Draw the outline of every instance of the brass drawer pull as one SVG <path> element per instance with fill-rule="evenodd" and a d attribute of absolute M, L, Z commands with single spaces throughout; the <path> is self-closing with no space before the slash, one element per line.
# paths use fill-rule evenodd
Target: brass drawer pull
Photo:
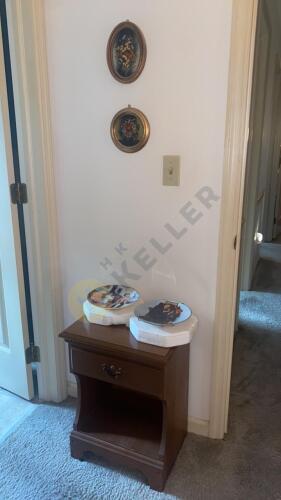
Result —
<path fill-rule="evenodd" d="M 109 365 L 105 363 L 102 363 L 101 365 L 102 371 L 106 373 L 109 376 L 115 379 L 117 379 L 121 374 L 122 376 L 122 368 L 118 367 L 117 367 L 113 364 Z"/>

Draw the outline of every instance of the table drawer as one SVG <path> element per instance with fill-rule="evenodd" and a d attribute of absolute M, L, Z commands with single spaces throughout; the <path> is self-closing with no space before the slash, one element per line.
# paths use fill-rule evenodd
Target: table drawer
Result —
<path fill-rule="evenodd" d="M 72 346 L 70 346 L 70 369 L 74 374 L 86 376 L 115 384 L 119 386 L 157 396 L 161 398 L 163 394 L 163 384 L 164 376 L 163 372 L 159 369 L 144 365 L 105 355 L 99 354 Z"/>

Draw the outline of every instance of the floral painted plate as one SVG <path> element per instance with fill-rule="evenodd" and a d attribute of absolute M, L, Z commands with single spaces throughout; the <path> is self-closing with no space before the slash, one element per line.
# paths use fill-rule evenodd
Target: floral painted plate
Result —
<path fill-rule="evenodd" d="M 137 302 L 140 298 L 140 294 L 134 289 L 130 287 L 118 285 L 106 285 L 97 288 L 93 290 L 88 294 L 87 298 L 90 303 L 98 307 L 101 307 L 107 309 L 120 309 L 131 305 Z"/>
<path fill-rule="evenodd" d="M 178 303 L 165 300 L 155 300 L 150 302 L 139 305 L 135 310 L 135 314 L 138 319 L 142 321 L 160 326 L 171 325 L 176 325 L 190 318 L 192 314 L 191 309 L 186 305 L 182 303 Z"/>
<path fill-rule="evenodd" d="M 141 73 L 144 67 L 146 59 L 146 45 L 144 37 L 140 29 L 133 23 L 128 20 L 117 25 L 112 32 L 109 39 L 107 47 L 107 62 L 111 73 L 115 79 L 122 83 L 130 83 L 136 80 Z"/>

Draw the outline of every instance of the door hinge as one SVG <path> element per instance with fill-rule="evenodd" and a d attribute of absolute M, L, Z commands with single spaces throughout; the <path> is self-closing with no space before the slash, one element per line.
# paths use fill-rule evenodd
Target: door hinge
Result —
<path fill-rule="evenodd" d="M 233 245 L 234 250 L 236 250 L 237 246 L 237 234 L 234 238 Z"/>
<path fill-rule="evenodd" d="M 21 183 L 17 182 L 10 185 L 11 200 L 13 204 L 24 204 L 28 202 L 27 189 L 27 187 L 25 183 Z"/>
<path fill-rule="evenodd" d="M 31 345 L 25 351 L 26 364 L 30 364 L 34 362 L 40 362 L 40 350 L 39 346 Z"/>

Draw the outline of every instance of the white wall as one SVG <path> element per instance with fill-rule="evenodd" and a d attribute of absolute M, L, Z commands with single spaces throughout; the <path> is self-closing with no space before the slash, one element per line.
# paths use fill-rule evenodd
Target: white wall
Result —
<path fill-rule="evenodd" d="M 99 265 L 106 257 L 112 261 L 112 268 L 119 272 L 121 261 L 126 257 L 129 269 L 142 275 L 138 281 L 127 281 L 142 293 L 144 299 L 164 297 L 186 301 L 200 318 L 200 328 L 192 343 L 190 377 L 190 416 L 208 420 L 218 247 L 219 202 L 215 202 L 209 210 L 195 198 L 195 194 L 202 186 L 209 185 L 217 194 L 221 192 L 232 0 L 145 0 L 141 2 L 100 0 L 45 0 L 49 70 L 50 79 L 59 224 L 66 325 L 73 321 L 74 306 L 72 301 L 85 293 L 88 279 L 112 283 L 112 276 Z M 129 19 L 141 27 L 146 39 L 148 52 L 146 65 L 140 79 L 129 85 L 123 85 L 115 81 L 107 68 L 105 51 L 109 35 L 116 23 Z M 112 143 L 109 130 L 113 115 L 129 103 L 139 108 L 148 116 L 151 127 L 151 139 L 142 151 L 132 155 L 121 153 Z M 163 227 L 168 221 L 179 228 L 189 225 L 179 213 L 181 207 L 190 199 L 198 209 L 202 208 L 203 217 L 178 242 Z M 161 182 L 162 157 L 165 153 L 181 155 L 181 187 L 162 187 Z M 145 273 L 132 258 L 143 245 L 158 262 Z M 174 241 L 173 247 L 161 258 L 149 243 L 151 236 L 162 242 Z M 114 249 L 121 241 L 128 249 L 125 256 L 121 258 Z"/>

